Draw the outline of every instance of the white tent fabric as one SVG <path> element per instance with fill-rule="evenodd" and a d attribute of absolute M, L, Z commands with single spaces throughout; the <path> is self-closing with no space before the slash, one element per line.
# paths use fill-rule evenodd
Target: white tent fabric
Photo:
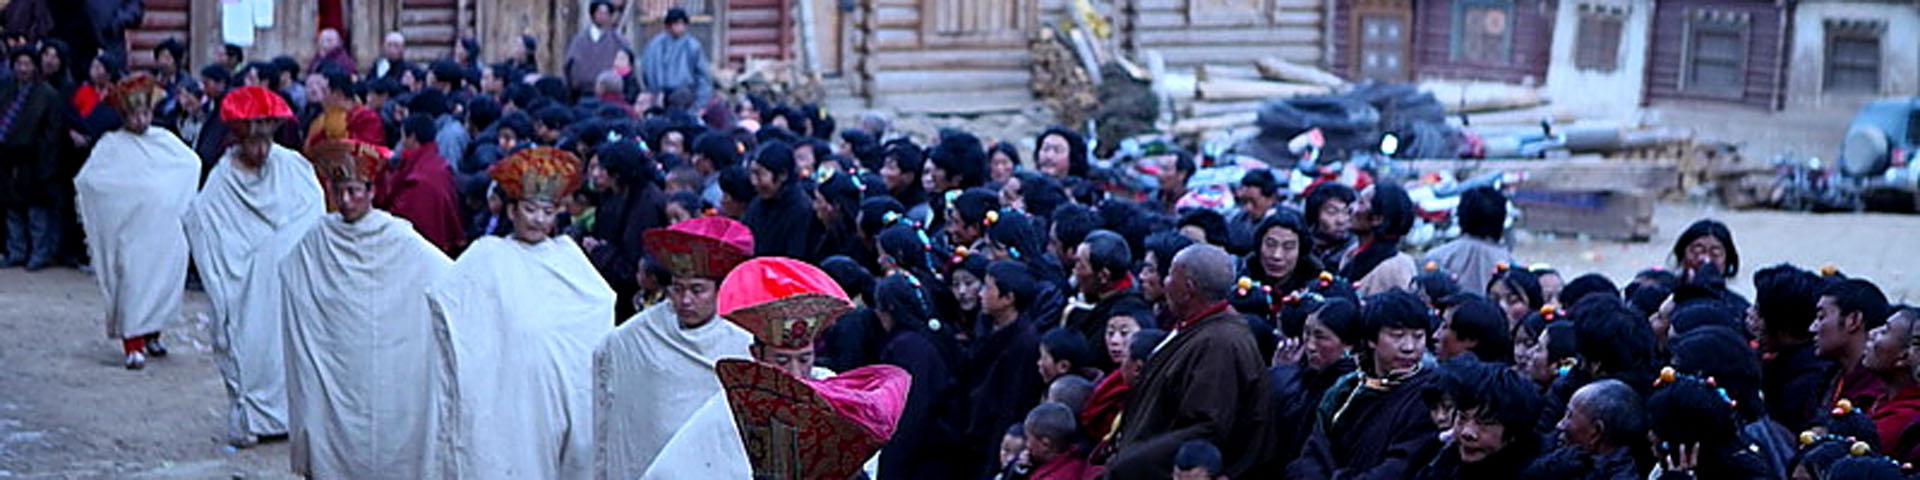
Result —
<path fill-rule="evenodd" d="M 456 466 L 454 478 L 473 479 L 513 478 L 582 479 L 593 477 L 592 349 L 612 327 L 615 295 L 571 238 L 559 237 L 533 244 L 497 237 L 481 237 L 454 264 L 452 270 L 428 291 L 433 316 L 451 407 L 443 411 L 441 440 L 451 445 Z"/>
<path fill-rule="evenodd" d="M 325 216 L 282 265 L 289 371 L 289 433 L 292 469 L 298 474 L 312 478 L 397 479 L 446 478 L 452 470 L 444 444 L 433 441 L 439 426 L 436 408 L 447 403 L 431 385 L 441 368 L 425 290 L 451 269 L 452 261 L 415 231 L 408 221 L 376 209 L 351 224 L 336 213 Z"/>
<path fill-rule="evenodd" d="M 670 302 L 661 302 L 647 308 L 609 334 L 594 352 L 594 415 L 598 450 L 596 472 L 600 478 L 631 479 L 641 475 L 700 404 L 721 390 L 714 368 L 720 358 L 748 358 L 752 335 L 727 321 L 714 317 L 698 328 L 682 329 Z"/>
<path fill-rule="evenodd" d="M 140 136 L 120 129 L 106 134 L 96 143 L 91 155 L 74 179 L 77 209 L 81 216 L 96 278 L 108 302 L 106 313 L 107 335 L 118 340 L 159 332 L 168 322 L 179 317 L 189 252 L 183 220 L 198 188 L 200 165 L 198 155 L 171 133 L 159 128 L 150 128 Z"/>
<path fill-rule="evenodd" d="M 323 198 L 313 167 L 299 154 L 275 144 L 259 170 L 247 170 L 237 165 L 232 149 L 210 173 L 186 218 L 188 241 L 212 307 L 214 320 L 214 346 L 232 406 L 229 432 L 262 435 L 284 434 L 286 413 L 286 365 L 278 267 L 323 213 Z"/>

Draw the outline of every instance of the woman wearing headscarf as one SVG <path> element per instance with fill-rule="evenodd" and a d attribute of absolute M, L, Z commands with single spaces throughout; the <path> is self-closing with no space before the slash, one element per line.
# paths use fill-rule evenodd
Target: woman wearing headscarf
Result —
<path fill-rule="evenodd" d="M 584 246 L 596 269 L 600 272 L 622 301 L 616 302 L 616 319 L 623 321 L 636 313 L 632 303 L 626 300 L 640 290 L 635 275 L 644 252 L 642 248 L 642 232 L 668 225 L 665 211 L 666 197 L 660 189 L 660 173 L 634 141 L 612 141 L 599 145 L 595 150 L 590 175 L 596 178 L 596 183 L 606 182 L 606 195 L 597 208 L 591 237 L 584 241 Z"/>
<path fill-rule="evenodd" d="M 1411 230 L 1414 220 L 1413 205 L 1406 191 L 1393 183 L 1377 183 L 1362 192 L 1354 204 L 1353 230 L 1359 235 L 1359 243 L 1356 249 L 1343 258 L 1340 276 L 1358 281 L 1357 291 L 1363 297 L 1393 289 L 1405 289 L 1417 272 L 1417 268 L 1412 257 L 1398 250 L 1401 239 Z"/>
<path fill-rule="evenodd" d="M 748 168 L 756 196 L 748 206 L 741 220 L 754 232 L 756 256 L 780 256 L 792 258 L 807 258 L 816 250 L 813 243 L 818 241 L 819 228 L 812 213 L 812 203 L 798 177 L 791 147 L 786 142 L 774 141 L 760 146 L 753 156 Z"/>

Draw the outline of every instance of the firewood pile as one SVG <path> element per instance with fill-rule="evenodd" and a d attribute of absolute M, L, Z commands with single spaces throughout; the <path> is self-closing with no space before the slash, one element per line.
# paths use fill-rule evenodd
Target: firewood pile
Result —
<path fill-rule="evenodd" d="M 740 68 L 721 68 L 715 72 L 715 79 L 722 89 L 749 93 L 785 103 L 800 104 L 821 102 L 824 98 L 824 89 L 820 81 L 802 72 L 798 62 L 749 57 Z"/>
<path fill-rule="evenodd" d="M 1067 35 L 1063 36 L 1056 28 L 1044 28 L 1036 31 L 1030 39 L 1029 48 L 1032 60 L 1030 85 L 1036 97 L 1054 112 L 1059 121 L 1066 125 L 1079 125 L 1087 120 L 1099 103 L 1093 76 L 1075 52 Z"/>

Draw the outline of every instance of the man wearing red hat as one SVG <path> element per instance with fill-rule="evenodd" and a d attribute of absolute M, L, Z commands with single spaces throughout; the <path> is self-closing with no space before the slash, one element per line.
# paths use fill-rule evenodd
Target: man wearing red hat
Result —
<path fill-rule="evenodd" d="M 432 388 L 443 392 L 444 423 L 438 436 L 453 453 L 451 478 L 507 478 L 582 479 L 594 477 L 593 348 L 613 327 L 615 295 L 575 242 L 563 235 L 554 235 L 558 203 L 581 185 L 581 163 L 573 154 L 547 146 L 520 150 L 490 168 L 489 175 L 499 186 L 513 230 L 511 237 L 480 237 L 427 292 L 443 374 Z"/>
<path fill-rule="evenodd" d="M 644 309 L 602 340 L 594 355 L 596 442 L 601 460 L 595 468 L 609 478 L 635 478 L 645 471 L 675 432 L 681 429 L 695 409 L 721 390 L 714 376 L 714 363 L 725 357 L 746 357 L 752 336 L 731 324 L 715 320 L 715 300 L 720 280 L 753 252 L 753 238 L 748 227 L 724 217 L 701 217 L 644 233 L 642 240 L 649 255 L 669 271 L 668 301 Z"/>
<path fill-rule="evenodd" d="M 147 355 L 162 356 L 167 352 L 160 342 L 160 332 L 168 320 L 179 317 L 189 253 L 182 220 L 198 186 L 199 162 L 197 154 L 166 130 L 151 128 L 154 108 L 166 97 L 158 81 L 144 73 L 120 81 L 107 98 L 124 120 L 123 128 L 103 135 L 74 180 L 77 194 L 77 208 L 83 219 L 91 256 L 98 267 L 95 276 L 109 302 L 107 312 L 108 336 L 122 341 L 126 369 L 143 369 Z"/>
<path fill-rule="evenodd" d="M 789 258 L 766 257 L 749 260 L 733 270 L 720 287 L 717 303 L 723 317 L 754 334 L 754 361 L 726 358 L 715 368 L 725 391 L 709 400 L 668 444 L 644 478 L 848 478 L 861 471 L 891 436 L 904 409 L 911 378 L 904 369 L 888 365 L 869 366 L 819 379 L 811 365 L 814 338 L 853 306 L 836 282 L 819 268 Z"/>
<path fill-rule="evenodd" d="M 279 266 L 323 213 L 323 195 L 311 164 L 298 153 L 275 144 L 272 138 L 282 123 L 293 119 L 291 111 L 277 93 L 253 85 L 231 91 L 223 100 L 221 118 L 239 139 L 210 173 L 186 215 L 186 230 L 191 252 L 213 309 L 215 350 L 231 403 L 227 441 L 234 446 L 251 446 L 264 436 L 277 436 L 286 434 L 286 370 Z"/>
<path fill-rule="evenodd" d="M 321 140 L 306 150 L 325 181 L 334 212 L 322 218 L 279 268 L 283 289 L 288 353 L 289 436 L 293 471 L 308 478 L 442 478 L 450 475 L 444 444 L 435 441 L 443 392 L 430 388 L 441 367 L 425 290 L 449 270 L 453 262 L 415 230 L 408 221 L 372 207 L 373 195 L 387 162 L 386 149 L 355 140 Z"/>

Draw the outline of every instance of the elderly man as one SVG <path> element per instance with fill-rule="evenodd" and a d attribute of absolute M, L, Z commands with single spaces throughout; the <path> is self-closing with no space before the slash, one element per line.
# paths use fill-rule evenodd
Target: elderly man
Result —
<path fill-rule="evenodd" d="M 672 277 L 668 289 L 669 302 L 655 304 L 621 325 L 599 343 L 594 354 L 596 432 L 600 432 L 597 471 L 609 478 L 634 478 L 645 472 L 662 449 L 701 404 L 721 391 L 713 370 L 716 362 L 725 357 L 746 357 L 753 336 L 728 322 L 715 321 L 715 304 L 720 280 L 752 254 L 754 240 L 746 226 L 722 217 L 705 217 L 646 232 L 642 239 L 650 256 L 667 268 Z"/>
<path fill-rule="evenodd" d="M 127 78 L 115 86 L 108 99 L 124 120 L 122 129 L 104 134 L 74 180 L 79 214 L 83 216 L 90 254 L 98 268 L 95 277 L 110 305 L 107 310 L 108 336 L 122 340 L 126 369 L 143 369 L 147 355 L 164 356 L 167 351 L 160 341 L 160 332 L 167 322 L 179 316 L 188 261 L 188 246 L 182 220 L 197 189 L 200 163 L 197 155 L 174 135 L 151 126 L 155 105 L 162 100 L 161 85 L 154 77 L 142 74 Z"/>
<path fill-rule="evenodd" d="M 674 90 L 689 90 L 696 96 L 693 105 L 705 105 L 712 94 L 712 74 L 701 44 L 698 40 L 688 35 L 689 16 L 684 9 L 676 7 L 667 11 L 664 20 L 667 30 L 658 34 L 648 42 L 641 56 L 641 68 L 642 80 L 649 92 L 664 96 Z"/>
<path fill-rule="evenodd" d="M 1560 448 L 1540 458 L 1522 474 L 1522 478 L 1558 478 L 1626 480 L 1638 477 L 1634 459 L 1629 449 L 1646 440 L 1648 420 L 1642 398 L 1632 388 L 1617 380 L 1602 380 L 1580 387 L 1569 401 L 1567 412 L 1557 425 L 1560 435 Z"/>
<path fill-rule="evenodd" d="M 438 405 L 445 404 L 440 390 L 419 387 L 433 385 L 440 368 L 425 290 L 449 270 L 453 262 L 415 231 L 408 221 L 371 207 L 375 186 L 383 175 L 388 155 L 384 148 L 352 140 L 328 140 L 306 150 L 328 185 L 328 197 L 337 212 L 326 215 L 279 267 L 283 287 L 289 369 L 289 430 L 292 470 L 310 478 L 437 478 L 449 475 L 445 445 L 433 441 L 439 425 Z"/>
<path fill-rule="evenodd" d="M 402 72 L 406 71 L 409 67 L 405 60 L 406 38 L 398 31 L 388 32 L 384 37 L 380 57 L 376 59 L 368 69 L 371 78 L 387 78 L 399 81 Z"/>
<path fill-rule="evenodd" d="M 612 70 L 616 54 L 627 47 L 627 43 L 615 27 L 620 14 L 619 9 L 610 0 L 593 0 L 589 5 L 591 23 L 571 40 L 566 49 L 564 73 L 569 86 L 576 92 L 593 92 L 594 80 L 600 73 Z"/>
<path fill-rule="evenodd" d="M 1217 445 L 1234 445 L 1227 457 L 1237 475 L 1258 455 L 1251 441 L 1260 419 L 1251 413 L 1265 364 L 1242 316 L 1230 309 L 1227 301 L 1235 282 L 1234 260 L 1226 251 L 1216 246 L 1196 245 L 1182 250 L 1174 259 L 1165 283 L 1169 308 L 1179 321 L 1171 325 L 1171 334 L 1136 380 L 1134 395 L 1123 414 L 1117 453 L 1107 463 L 1109 479 L 1155 478 L 1173 470 L 1173 457 L 1183 442 L 1202 439 Z"/>
<path fill-rule="evenodd" d="M 840 286 L 821 269 L 786 257 L 749 259 L 727 275 L 718 294 L 721 316 L 754 334 L 753 363 L 737 359 L 721 360 L 715 370 L 726 391 L 711 397 L 669 442 L 643 478 L 846 478 L 856 473 L 887 440 L 904 408 L 910 380 L 904 370 L 886 365 L 859 368 L 840 375 L 813 367 L 815 337 L 853 306 Z M 855 416 L 836 412 L 862 412 Z"/>
<path fill-rule="evenodd" d="M 311 63 L 311 71 L 320 72 L 330 68 L 335 69 L 349 76 L 357 74 L 357 65 L 351 54 L 344 46 L 340 32 L 332 28 L 323 28 L 316 37 L 316 57 Z"/>
<path fill-rule="evenodd" d="M 252 446 L 263 436 L 277 436 L 286 433 L 286 374 L 279 266 L 323 213 L 323 196 L 311 164 L 298 153 L 275 144 L 273 138 L 281 123 L 292 119 L 292 112 L 278 94 L 257 85 L 232 90 L 222 101 L 221 119 L 240 139 L 210 172 L 186 219 L 186 231 L 194 260 L 212 306 L 217 357 L 231 403 L 227 442 L 237 446 Z"/>

